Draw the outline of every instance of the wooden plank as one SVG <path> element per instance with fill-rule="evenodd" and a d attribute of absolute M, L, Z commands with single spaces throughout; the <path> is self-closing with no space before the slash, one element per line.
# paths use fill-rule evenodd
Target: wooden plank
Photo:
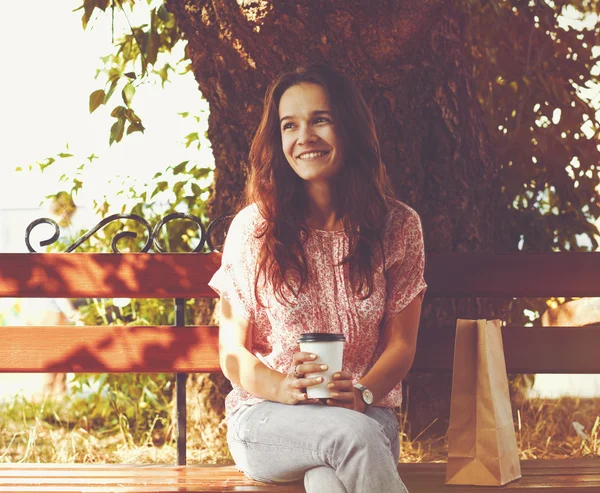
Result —
<path fill-rule="evenodd" d="M 587 491 L 596 493 L 600 491 L 600 459 L 574 459 L 558 460 L 529 460 L 521 461 L 522 478 L 500 487 L 476 486 L 445 485 L 445 463 L 427 464 L 420 464 L 408 463 L 399 465 L 399 471 L 408 489 L 412 493 L 446 492 L 451 493 L 488 493 L 492 490 L 518 492 L 529 490 L 539 491 L 545 493 L 568 493 L 572 491 Z"/>
<path fill-rule="evenodd" d="M 152 254 L 128 253 L 120 254 L 72 253 L 70 254 L 0 254 L 0 297 L 105 298 L 187 298 L 216 297 L 215 292 L 206 285 L 220 264 L 220 254 Z"/>
<path fill-rule="evenodd" d="M 259 483 L 251 480 L 238 471 L 236 467 L 231 465 L 188 466 L 142 465 L 111 465 L 19 464 L 1 464 L 0 469 L 0 491 L 37 492 L 170 492 L 237 492 L 241 491 L 257 493 L 305 493 L 302 482 L 280 485 Z"/>
<path fill-rule="evenodd" d="M 596 374 L 600 373 L 600 358 L 597 353 L 600 346 L 600 326 L 572 327 L 511 327 L 502 327 L 503 344 L 507 369 L 509 373 L 577 373 Z M 455 332 L 455 327 L 421 329 L 419 334 L 416 353 L 412 371 L 425 372 L 452 372 Z"/>
<path fill-rule="evenodd" d="M 88 372 L 92 373 L 133 372 L 220 372 L 218 350 L 218 327 L 200 326 L 175 327 L 171 326 L 88 326 L 14 327 L 0 327 L 1 340 L 0 351 L 0 372 Z"/>
<path fill-rule="evenodd" d="M 145 298 L 182 297 L 186 298 L 215 297 L 214 293 L 206 284 L 220 264 L 220 254 L 151 254 L 129 253 L 119 254 L 73 253 L 69 254 L 0 254 L 0 297 L 54 297 L 58 298 L 115 297 Z M 600 252 L 568 252 L 537 254 L 521 253 L 432 253 L 427 255 L 425 277 L 429 286 L 427 298 L 460 296 L 501 297 L 600 296 Z"/>
<path fill-rule="evenodd" d="M 0 347 L 0 372 L 219 372 L 218 343 L 218 327 L 196 326 L 183 327 L 161 326 L 128 327 L 118 326 L 91 326 L 12 327 L 0 327 L 3 343 Z M 600 373 L 600 358 L 596 355 L 600 344 L 600 326 L 581 327 L 503 327 L 503 342 L 508 373 Z M 412 372 L 448 372 L 452 371 L 455 327 L 424 329 L 419 333 L 416 356 Z M 51 335 L 52 344 L 48 344 Z"/>
<path fill-rule="evenodd" d="M 515 253 L 429 253 L 426 259 L 425 278 L 429 286 L 427 297 L 459 297 L 466 296 L 511 298 L 516 297 L 541 297 L 564 296 L 573 297 L 600 296 L 600 252 L 575 252 L 531 253 L 517 252 Z"/>
<path fill-rule="evenodd" d="M 234 491 L 304 493 L 302 482 L 278 485 L 258 483 L 247 478 L 231 465 L 168 466 L 162 465 L 136 465 L 28 464 L 0 464 L 0 491 L 39 492 L 72 492 L 79 491 L 94 492 L 125 491 L 144 492 L 177 492 L 230 492 Z M 494 487 L 494 491 L 513 491 L 538 490 L 542 493 L 567 493 L 571 491 L 598 492 L 600 487 L 600 459 L 568 459 L 564 460 L 533 460 L 521 461 L 523 477 L 502 487 Z M 399 464 L 399 472 L 411 493 L 449 492 L 462 493 L 485 493 L 490 491 L 490 487 L 467 486 L 445 486 L 445 463 L 419 464 Z"/>

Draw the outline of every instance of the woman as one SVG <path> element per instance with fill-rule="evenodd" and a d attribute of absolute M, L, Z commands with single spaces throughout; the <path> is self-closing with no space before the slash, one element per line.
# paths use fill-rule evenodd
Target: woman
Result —
<path fill-rule="evenodd" d="M 408 206 L 393 199 L 380 152 L 372 115 L 357 88 L 343 75 L 325 65 L 315 65 L 279 76 L 267 91 L 262 119 L 252 143 L 250 154 L 251 171 L 246 190 L 247 206 L 231 221 L 221 265 L 210 284 L 221 296 L 220 354 L 222 370 L 234 387 L 226 400 L 229 448 L 238 467 L 249 477 L 264 482 L 287 482 L 303 479 L 307 492 L 374 493 L 407 491 L 396 470 L 399 454 L 398 422 L 393 409 L 401 403 L 401 382 L 413 362 L 422 297 L 425 291 L 423 242 L 419 216 Z M 346 339 L 343 368 L 329 384 L 333 397 L 324 401 L 307 399 L 306 388 L 321 382 L 320 378 L 305 378 L 306 373 L 325 371 L 313 362 L 316 356 L 299 351 L 298 336 L 308 332 L 344 333 Z"/>

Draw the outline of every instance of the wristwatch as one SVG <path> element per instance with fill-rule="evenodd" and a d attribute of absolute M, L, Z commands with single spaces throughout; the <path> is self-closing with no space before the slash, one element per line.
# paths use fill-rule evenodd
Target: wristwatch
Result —
<path fill-rule="evenodd" d="M 361 384 L 357 383 L 356 382 L 353 386 L 360 391 L 363 402 L 367 405 L 365 409 L 369 407 L 373 402 L 373 395 L 371 391 L 365 386 Z"/>

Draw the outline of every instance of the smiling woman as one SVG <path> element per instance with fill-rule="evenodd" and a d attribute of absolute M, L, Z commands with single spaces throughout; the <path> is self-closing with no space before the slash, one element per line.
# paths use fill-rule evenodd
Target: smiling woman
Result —
<path fill-rule="evenodd" d="M 238 467 L 255 480 L 270 482 L 303 480 L 307 493 L 326 491 L 334 493 L 407 492 L 396 468 L 399 455 L 399 427 L 393 408 L 401 404 L 401 381 L 413 362 L 422 297 L 427 286 L 423 278 L 424 250 L 420 219 L 414 210 L 392 197 L 370 110 L 350 79 L 326 65 L 314 65 L 278 76 L 267 90 L 261 122 L 252 143 L 250 154 L 251 171 L 246 190 L 246 204 L 230 225 L 220 267 L 209 284 L 221 296 L 220 359 L 224 374 L 231 380 L 233 389 L 226 399 L 229 449 Z M 332 334 L 344 343 L 342 369 L 329 378 L 325 355 L 299 351 L 299 340 L 306 333 Z M 309 399 L 308 387 L 326 385 L 328 398 Z"/>

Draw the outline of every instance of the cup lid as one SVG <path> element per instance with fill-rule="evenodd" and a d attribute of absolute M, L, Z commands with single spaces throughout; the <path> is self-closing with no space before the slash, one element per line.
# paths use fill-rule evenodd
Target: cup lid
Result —
<path fill-rule="evenodd" d="M 340 341 L 344 342 L 345 338 L 344 334 L 338 333 L 334 334 L 330 333 L 305 333 L 300 336 L 299 343 L 308 342 L 335 342 Z"/>

